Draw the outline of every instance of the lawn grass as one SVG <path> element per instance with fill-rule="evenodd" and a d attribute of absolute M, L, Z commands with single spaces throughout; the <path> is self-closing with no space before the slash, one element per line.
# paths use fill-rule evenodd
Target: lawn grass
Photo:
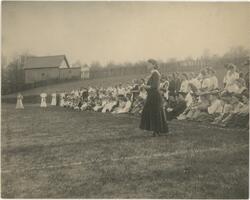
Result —
<path fill-rule="evenodd" d="M 248 199 L 248 153 L 249 141 L 248 130 L 220 128 L 213 126 L 199 123 L 180 121 L 172 121 L 169 125 L 173 135 L 168 137 L 153 137 L 148 133 L 138 129 L 139 118 L 131 115 L 118 115 L 89 112 L 79 112 L 68 109 L 56 107 L 49 107 L 43 110 L 37 105 L 26 105 L 25 110 L 15 110 L 13 104 L 2 104 L 2 146 L 1 150 L 2 172 L 1 182 L 2 198 L 199 198 L 233 198 Z"/>

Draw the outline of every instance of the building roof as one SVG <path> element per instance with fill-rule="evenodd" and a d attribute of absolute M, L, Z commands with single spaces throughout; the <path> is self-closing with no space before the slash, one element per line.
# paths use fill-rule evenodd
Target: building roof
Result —
<path fill-rule="evenodd" d="M 61 64 L 64 59 L 69 69 L 70 67 L 65 55 L 54 55 L 56 56 L 51 56 L 33 57 L 28 57 L 24 65 L 24 69 L 30 69 L 47 68 L 55 68 L 60 67 Z"/>

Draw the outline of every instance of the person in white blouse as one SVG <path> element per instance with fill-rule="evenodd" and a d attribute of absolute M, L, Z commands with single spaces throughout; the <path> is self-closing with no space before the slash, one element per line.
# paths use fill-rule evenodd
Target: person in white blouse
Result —
<path fill-rule="evenodd" d="M 219 98 L 218 100 L 218 93 L 214 93 L 210 94 L 210 106 L 208 108 L 208 114 L 216 114 L 220 115 L 218 114 L 222 113 L 223 107 L 221 102 Z M 216 117 L 218 117 L 217 115 Z"/>
<path fill-rule="evenodd" d="M 230 64 L 227 66 L 228 70 L 223 80 L 224 86 L 224 90 L 229 92 L 233 92 L 235 88 L 236 80 L 239 79 L 239 74 L 240 73 L 236 72 L 236 66 L 234 64 Z"/>
<path fill-rule="evenodd" d="M 196 92 L 200 90 L 201 88 L 201 75 L 199 74 L 194 74 L 193 77 L 189 82 L 190 89 L 192 92 Z M 190 86 L 191 85 L 193 86 Z"/>
<path fill-rule="evenodd" d="M 182 80 L 180 90 L 180 92 L 188 93 L 189 91 L 189 82 L 188 77 L 186 73 L 183 73 L 182 76 Z"/>
<path fill-rule="evenodd" d="M 202 70 L 201 73 L 202 78 L 201 81 L 201 90 L 205 91 L 209 91 L 211 87 L 211 83 L 209 75 L 206 70 Z"/>
<path fill-rule="evenodd" d="M 219 88 L 218 82 L 218 78 L 216 77 L 216 73 L 214 69 L 210 68 L 209 70 L 210 80 L 211 88 L 209 89 L 214 90 Z"/>

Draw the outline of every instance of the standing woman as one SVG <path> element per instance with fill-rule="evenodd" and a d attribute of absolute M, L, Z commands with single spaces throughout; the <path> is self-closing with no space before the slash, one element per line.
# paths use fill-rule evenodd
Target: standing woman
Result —
<path fill-rule="evenodd" d="M 163 107 L 162 97 L 160 91 L 160 80 L 161 76 L 158 70 L 158 65 L 156 61 L 152 59 L 148 59 L 148 68 L 153 71 L 151 71 L 151 75 L 148 80 L 147 84 L 142 86 L 146 89 L 147 93 L 147 97 L 142 113 L 140 125 L 140 129 L 151 131 L 153 131 L 153 136 L 160 135 L 160 133 L 168 133 L 168 127 L 166 118 L 165 113 Z"/>
<path fill-rule="evenodd" d="M 22 93 L 18 93 L 17 98 L 16 109 L 24 109 L 23 102 L 22 104 L 23 96 L 20 94 Z"/>
<path fill-rule="evenodd" d="M 56 99 L 57 95 L 56 93 L 52 93 L 51 95 L 52 99 L 51 100 L 51 104 L 52 106 L 56 106 L 57 104 L 57 97 Z"/>
<path fill-rule="evenodd" d="M 40 108 L 41 107 L 47 107 L 46 99 L 47 95 L 46 93 L 42 93 L 40 94 L 41 100 Z"/>

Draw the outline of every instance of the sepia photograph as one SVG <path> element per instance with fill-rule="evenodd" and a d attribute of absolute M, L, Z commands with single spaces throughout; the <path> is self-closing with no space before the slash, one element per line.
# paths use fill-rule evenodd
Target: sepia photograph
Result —
<path fill-rule="evenodd" d="M 250 57 L 250 2 L 205 2 L 131 1 L 8 1 L 2 0 L 1 5 L 1 179 L 1 198 L 80 199 L 249 199 L 249 79 Z"/>

